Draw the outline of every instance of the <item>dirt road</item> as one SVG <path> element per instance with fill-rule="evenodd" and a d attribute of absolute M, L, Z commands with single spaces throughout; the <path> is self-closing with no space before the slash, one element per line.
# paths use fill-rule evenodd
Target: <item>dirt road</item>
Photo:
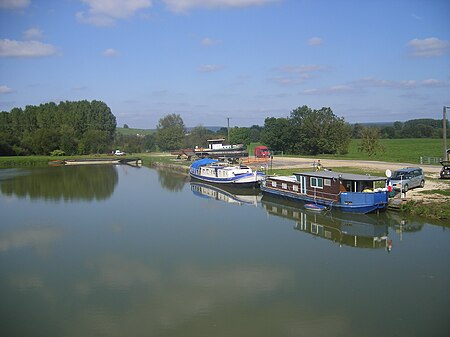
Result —
<path fill-rule="evenodd" d="M 345 160 L 344 160 L 322 159 L 321 164 L 323 168 L 332 167 L 352 167 L 365 168 L 371 170 L 377 170 L 384 171 L 387 169 L 394 171 L 401 168 L 408 167 L 417 167 L 417 164 L 403 163 L 396 163 L 376 161 Z M 318 160 L 307 158 L 277 157 L 274 157 L 273 162 L 273 168 L 309 168 L 313 169 L 313 163 Z M 442 166 L 428 165 L 423 165 L 422 167 L 426 175 L 433 175 L 437 179 Z"/>

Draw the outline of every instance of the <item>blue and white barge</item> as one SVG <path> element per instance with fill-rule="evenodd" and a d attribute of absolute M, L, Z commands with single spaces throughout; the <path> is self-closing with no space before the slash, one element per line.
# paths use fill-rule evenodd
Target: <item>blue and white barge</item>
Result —
<path fill-rule="evenodd" d="M 325 206 L 329 208 L 334 208 L 339 209 L 344 212 L 361 213 L 368 213 L 386 209 L 388 202 L 388 189 L 385 188 L 386 178 L 384 177 L 336 172 L 332 171 L 318 171 L 314 172 L 295 173 L 291 176 L 267 176 L 265 180 L 261 183 L 261 189 L 264 194 L 270 194 L 291 199 Z M 384 187 L 376 187 L 377 182 Z"/>
<path fill-rule="evenodd" d="M 264 179 L 265 175 L 263 172 L 257 171 L 253 171 L 250 167 L 243 165 L 230 165 L 222 163 L 217 160 L 208 158 L 200 159 L 192 163 L 190 167 L 189 173 L 192 178 L 206 182 L 218 184 L 245 186 L 259 186 L 260 182 Z"/>

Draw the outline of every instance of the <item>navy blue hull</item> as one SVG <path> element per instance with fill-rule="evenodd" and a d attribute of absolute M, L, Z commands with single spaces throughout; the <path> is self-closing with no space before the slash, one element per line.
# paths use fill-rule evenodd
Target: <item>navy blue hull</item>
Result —
<path fill-rule="evenodd" d="M 380 194 L 375 197 L 370 194 L 358 193 L 343 193 L 340 202 L 334 202 L 329 200 L 314 198 L 304 194 L 296 193 L 274 189 L 261 185 L 261 189 L 263 193 L 277 196 L 293 200 L 297 200 L 314 203 L 331 208 L 337 208 L 343 212 L 364 214 L 373 212 L 379 210 L 386 209 L 388 200 L 386 192 L 374 193 L 375 194 Z M 367 197 L 371 197 L 369 202 L 365 202 Z"/>

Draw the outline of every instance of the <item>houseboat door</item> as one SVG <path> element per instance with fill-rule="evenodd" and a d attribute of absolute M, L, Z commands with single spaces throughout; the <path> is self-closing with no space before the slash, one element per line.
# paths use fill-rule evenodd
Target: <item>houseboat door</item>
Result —
<path fill-rule="evenodd" d="M 300 184 L 300 193 L 302 194 L 306 194 L 306 177 L 304 176 L 300 176 L 299 182 Z"/>

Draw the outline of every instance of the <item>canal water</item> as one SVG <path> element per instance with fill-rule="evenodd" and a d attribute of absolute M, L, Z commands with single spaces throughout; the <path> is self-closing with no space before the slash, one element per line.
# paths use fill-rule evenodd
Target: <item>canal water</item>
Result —
<path fill-rule="evenodd" d="M 256 190 L 219 190 L 207 185 L 192 184 L 186 176 L 143 167 L 122 166 L 52 167 L 41 169 L 0 169 L 0 336 L 323 336 L 450 336 L 450 224 L 403 218 L 399 213 L 388 212 L 377 215 L 351 216 L 337 212 L 322 214 L 309 213 L 299 205 L 261 196 Z"/>

